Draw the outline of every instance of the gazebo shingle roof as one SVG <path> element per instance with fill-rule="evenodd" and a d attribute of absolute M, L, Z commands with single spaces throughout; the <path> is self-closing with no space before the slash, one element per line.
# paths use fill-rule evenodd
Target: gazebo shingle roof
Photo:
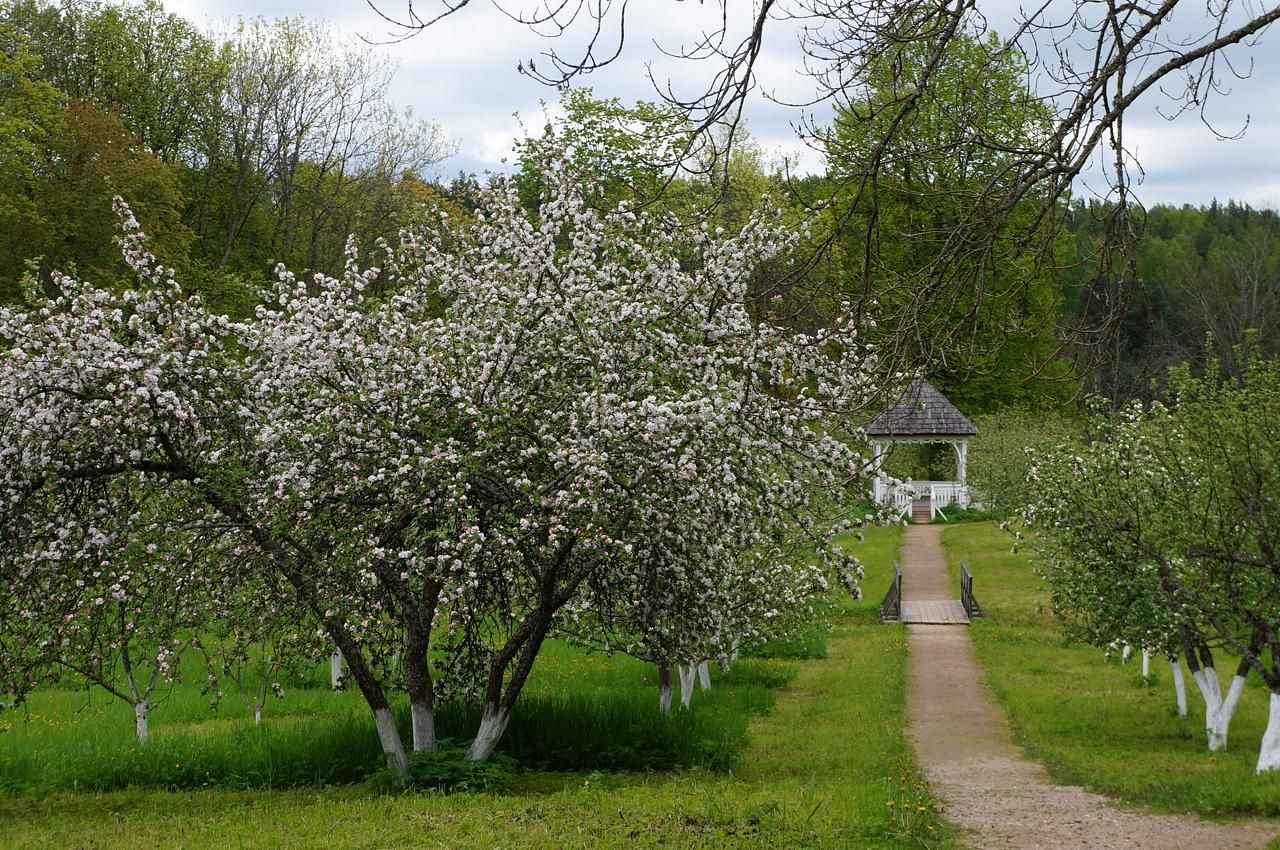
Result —
<path fill-rule="evenodd" d="M 872 419 L 863 429 L 868 436 L 878 437 L 943 436 L 972 436 L 978 433 L 978 428 L 936 389 L 924 379 L 917 379 L 912 381 L 896 402 Z"/>

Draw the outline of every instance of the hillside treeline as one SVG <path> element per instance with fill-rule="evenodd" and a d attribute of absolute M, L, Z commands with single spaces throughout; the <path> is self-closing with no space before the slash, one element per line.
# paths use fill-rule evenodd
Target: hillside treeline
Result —
<path fill-rule="evenodd" d="M 1237 202 L 1214 203 L 1207 206 L 1153 206 L 1135 223 L 1140 236 L 1133 261 L 1111 271 L 1120 298 L 1115 332 L 1106 339 L 1106 351 L 1098 352 L 1100 367 L 1090 372 L 1089 388 L 1116 400 L 1149 397 L 1153 382 L 1162 380 L 1169 366 L 1185 362 L 1200 367 L 1208 355 L 1206 338 L 1213 337 L 1213 349 L 1231 371 L 1237 371 L 1242 354 L 1253 352 L 1275 357 L 1280 350 L 1280 217 L 1274 209 L 1258 210 Z M 1089 264 L 1109 211 L 1103 204 L 1074 204 L 1065 220 L 1079 261 L 1065 276 L 1064 300 L 1067 313 L 1079 317 L 1092 307 L 1081 294 L 1085 277 L 1096 270 Z"/>
<path fill-rule="evenodd" d="M 435 169 L 452 151 L 440 127 L 401 110 L 387 96 L 395 66 L 367 44 L 305 19 L 250 20 L 217 32 L 205 32 L 153 0 L 131 4 L 2 0 L 0 15 L 0 301 L 14 300 L 27 269 L 47 285 L 54 268 L 99 281 L 122 277 L 111 197 L 122 194 L 147 230 L 156 255 L 220 309 L 243 316 L 277 262 L 297 272 L 339 272 L 349 235 L 367 254 L 380 238 L 392 238 L 428 202 L 469 206 L 479 186 L 474 176 L 440 184 Z M 910 271 L 934 260 L 936 246 L 917 235 L 961 216 L 966 191 L 1002 168 L 999 151 L 1035 129 L 1044 117 L 1013 95 L 1025 86 L 1019 67 L 983 66 L 978 42 L 963 42 L 954 64 L 955 92 L 941 91 L 918 109 L 922 130 L 902 156 L 902 174 L 881 181 L 877 197 L 844 204 L 837 189 L 869 132 L 838 116 L 826 141 L 827 173 L 789 184 L 774 173 L 763 153 L 743 138 L 723 184 L 694 176 L 716 170 L 705 163 L 669 182 L 652 163 L 671 162 L 684 143 L 681 119 L 652 104 L 624 105 L 578 89 L 565 94 L 558 131 L 580 167 L 600 176 L 592 191 L 603 205 L 662 194 L 664 205 L 731 229 L 741 225 L 767 195 L 797 223 L 806 215 L 787 185 L 836 193 L 835 214 L 857 224 L 874 210 L 883 236 L 871 246 L 856 238 L 827 240 L 833 222 L 819 218 L 811 241 L 832 249 L 798 284 L 787 269 L 764 269 L 758 308 L 804 326 L 820 323 L 839 297 L 879 306 L 883 341 L 928 360 L 933 381 L 969 412 L 1070 404 L 1084 389 L 1120 399 L 1145 396 L 1169 364 L 1203 359 L 1207 334 L 1226 352 L 1244 344 L 1275 354 L 1280 216 L 1237 204 L 1152 208 L 1132 224 L 1140 235 L 1135 258 L 1100 271 L 1093 256 L 1112 212 L 1105 204 L 1075 202 L 1064 209 L 1048 263 L 1033 264 L 1013 252 L 992 267 L 982 304 L 961 298 L 918 310 Z M 946 138 L 925 144 L 957 104 L 975 101 L 973 79 L 985 80 L 992 106 L 964 124 L 999 141 L 990 161 L 954 162 Z M 1064 329 L 1098 324 L 1083 346 Z M 539 186 L 527 178 L 521 196 L 536 205 Z M 867 102 L 893 95 L 889 82 Z"/>
<path fill-rule="evenodd" d="M 57 5 L 36 0 L 0 3 L 0 297 L 13 298 L 26 261 L 38 257 L 39 271 L 74 268 L 80 275 L 101 280 L 121 274 L 110 198 L 122 194 L 146 226 L 159 259 L 180 269 L 185 284 L 205 290 L 214 302 L 237 313 L 247 308 L 249 280 L 261 280 L 276 261 L 297 269 L 333 271 L 340 267 L 348 234 L 368 246 L 379 236 L 394 236 L 403 222 L 432 192 L 424 177 L 450 152 L 439 128 L 395 107 L 387 95 L 395 66 L 366 45 L 317 23 L 299 19 L 245 21 L 225 32 L 207 34 L 154 1 L 120 6 L 95 0 Z"/>

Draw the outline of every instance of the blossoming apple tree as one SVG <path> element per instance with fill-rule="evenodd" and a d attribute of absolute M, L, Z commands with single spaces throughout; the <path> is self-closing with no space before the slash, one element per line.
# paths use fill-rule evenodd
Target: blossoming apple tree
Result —
<path fill-rule="evenodd" d="M 1280 472 L 1280 362 L 1247 356 L 1240 375 L 1226 375 L 1214 362 L 1202 377 L 1183 367 L 1170 372 L 1168 403 L 1129 408 L 1121 417 L 1101 422 L 1090 446 L 1058 454 L 1039 466 L 1040 496 L 1027 515 L 1049 547 L 1049 577 L 1055 588 L 1055 604 L 1097 641 L 1118 639 L 1184 655 L 1206 701 L 1206 723 L 1211 750 L 1225 747 L 1228 725 L 1251 671 L 1264 680 L 1270 695 L 1269 722 L 1261 742 L 1257 771 L 1280 770 L 1280 527 L 1272 492 Z M 1212 661 L 1211 643 L 1229 650 L 1240 659 L 1227 693 L 1223 696 Z"/>
<path fill-rule="evenodd" d="M 156 533 L 199 539 L 174 565 L 229 617 L 242 605 L 272 613 L 335 644 L 372 711 L 389 765 L 405 770 L 405 749 L 391 713 L 390 695 L 403 689 L 410 701 L 414 747 L 433 748 L 436 693 L 472 693 L 484 704 L 471 757 L 491 754 L 547 635 L 570 621 L 604 621 L 609 601 L 655 580 L 671 590 L 660 604 L 699 640 L 702 657 L 719 654 L 731 640 L 751 639 L 815 578 L 803 540 L 822 542 L 817 507 L 858 483 L 863 465 L 857 452 L 831 435 L 871 396 L 874 364 L 851 321 L 804 336 L 783 331 L 748 308 L 748 283 L 760 263 L 786 253 L 792 237 L 764 212 L 737 234 L 683 233 L 623 207 L 606 215 L 586 208 L 573 173 L 550 157 L 536 214 L 522 208 L 513 186 L 499 178 L 485 192 L 473 222 L 453 222 L 442 214 L 405 234 L 378 266 L 361 269 L 353 246 L 344 276 L 299 280 L 285 270 L 254 319 L 236 323 L 210 313 L 147 254 L 138 225 L 124 209 L 126 256 L 139 272 L 139 288 L 117 294 L 64 278 L 60 298 L 0 313 L 0 458 L 4 459 L 0 567 L 6 580 L 32 587 L 49 574 L 79 575 L 137 537 L 139 517 L 112 496 L 130 488 Z M 26 656 L 13 635 L 49 613 L 18 605 L 0 612 L 0 668 L 15 670 Z M 155 561 L 131 557 L 130 570 L 152 571 Z M 15 691 L 29 687 L 25 674 L 5 679 Z"/>

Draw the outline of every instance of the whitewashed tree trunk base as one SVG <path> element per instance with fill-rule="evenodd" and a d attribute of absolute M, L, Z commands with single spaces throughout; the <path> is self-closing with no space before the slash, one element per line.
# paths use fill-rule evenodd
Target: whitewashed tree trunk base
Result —
<path fill-rule="evenodd" d="M 343 660 L 340 653 L 333 653 L 330 658 L 330 666 L 331 688 L 337 690 L 341 688 L 343 683 Z"/>
<path fill-rule="evenodd" d="M 1205 701 L 1205 723 L 1208 749 L 1212 752 L 1224 750 L 1227 744 L 1227 732 L 1245 682 L 1244 677 L 1238 675 L 1234 676 L 1225 697 L 1222 693 L 1220 684 L 1215 668 L 1207 667 L 1193 673 L 1193 678 L 1200 690 Z"/>
<path fill-rule="evenodd" d="M 1183 671 L 1179 662 L 1175 660 L 1170 662 L 1175 693 L 1178 716 L 1183 717 L 1187 716 L 1188 710 L 1185 681 Z"/>
<path fill-rule="evenodd" d="M 1225 750 L 1227 745 L 1228 731 L 1245 684 L 1245 676 L 1234 675 L 1227 693 L 1215 713 L 1213 720 L 1213 727 L 1210 734 L 1210 751 Z"/>
<path fill-rule="evenodd" d="M 711 690 L 711 679 L 709 671 L 709 660 L 704 660 L 697 665 L 697 672 L 700 688 L 705 691 Z"/>
<path fill-rule="evenodd" d="M 660 710 L 662 714 L 667 715 L 671 713 L 673 695 L 673 691 L 670 681 L 660 684 Z"/>
<path fill-rule="evenodd" d="M 374 711 L 375 723 L 381 744 L 389 766 L 396 774 L 402 777 L 407 775 L 408 767 L 407 757 L 391 710 L 387 708 L 379 708 Z"/>
<path fill-rule="evenodd" d="M 1226 735 L 1217 725 L 1207 728 L 1207 743 L 1209 752 L 1216 752 L 1225 750 L 1226 746 Z"/>
<path fill-rule="evenodd" d="M 410 708 L 413 739 L 413 750 L 418 751 L 433 751 L 437 750 L 437 744 L 433 710 L 431 706 L 411 701 Z"/>
<path fill-rule="evenodd" d="M 134 704 L 136 733 L 139 743 L 146 743 L 149 739 L 149 705 L 147 700 L 144 699 Z"/>
<path fill-rule="evenodd" d="M 1257 773 L 1280 770 L 1280 693 L 1272 692 L 1270 698 L 1268 724 L 1263 735 L 1256 769 Z"/>
<path fill-rule="evenodd" d="M 1222 749 L 1226 750 L 1226 732 L 1231 725 L 1231 718 L 1235 717 L 1235 707 L 1240 704 L 1240 694 L 1244 694 L 1244 676 L 1232 676 L 1231 685 L 1226 692 L 1226 699 L 1222 700 L 1222 704 L 1217 707 L 1217 729 L 1222 737 Z"/>
<path fill-rule="evenodd" d="M 469 751 L 469 758 L 474 761 L 485 761 L 492 754 L 506 727 L 509 717 L 508 712 L 489 702 L 485 707 L 476 736 Z"/>
<path fill-rule="evenodd" d="M 1192 677 L 1201 693 L 1205 703 L 1205 727 L 1210 751 L 1214 749 L 1216 743 L 1214 731 L 1214 721 L 1222 699 L 1220 687 L 1215 671 L 1211 668 L 1203 668 L 1192 673 Z"/>
<path fill-rule="evenodd" d="M 262 715 L 262 705 L 259 703 L 254 705 L 254 713 L 255 725 L 261 725 Z"/>
<path fill-rule="evenodd" d="M 694 687 L 695 665 L 691 664 L 680 664 L 678 667 L 681 691 L 681 706 L 684 710 L 690 708 L 691 699 Z"/>
<path fill-rule="evenodd" d="M 1142 671 L 1141 675 L 1144 682 L 1150 679 L 1150 653 L 1145 648 L 1142 653 Z"/>

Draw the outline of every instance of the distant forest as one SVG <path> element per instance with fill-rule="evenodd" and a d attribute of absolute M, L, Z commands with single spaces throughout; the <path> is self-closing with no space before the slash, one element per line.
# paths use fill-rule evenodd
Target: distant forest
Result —
<path fill-rule="evenodd" d="M 161 261 L 177 268 L 183 282 L 232 315 L 248 315 L 277 262 L 299 272 L 338 272 L 350 237 L 367 253 L 382 239 L 391 239 L 427 205 L 466 212 L 476 176 L 440 179 L 452 149 L 445 128 L 416 118 L 388 100 L 394 67 L 362 42 L 300 19 L 246 21 L 226 32 L 206 33 L 152 0 L 138 4 L 17 0 L 0 7 L 0 302 L 20 300 L 23 279 L 48 287 L 54 269 L 102 282 L 126 279 L 116 248 L 111 198 L 119 193 L 131 204 Z M 1047 338 L 1058 324 L 1086 324 L 1098 313 L 1116 316 L 1087 352 L 1035 342 L 1035 356 L 978 358 L 950 364 L 936 376 L 939 386 L 976 412 L 1004 407 L 1071 404 L 1086 390 L 1119 400 L 1145 396 L 1171 363 L 1204 361 L 1208 335 L 1229 365 L 1240 347 L 1278 353 L 1275 325 L 1280 312 L 1280 215 L 1231 202 L 1203 207 L 1154 206 L 1135 225 L 1141 235 L 1135 258 L 1104 273 L 1110 284 L 1099 290 L 1092 254 L 1107 215 L 1103 204 L 1074 201 L 1062 210 L 1062 262 L 1047 282 L 1048 304 L 1024 312 L 1042 327 L 1027 327 L 1028 337 Z M 615 102 L 569 98 L 570 118 L 581 120 L 580 138 Z M 783 184 L 754 159 L 744 185 Z M 1018 345 L 999 322 L 981 346 Z M 1046 366 L 1035 359 L 1054 358 L 1053 381 L 1042 381 Z"/>
<path fill-rule="evenodd" d="M 1231 201 L 1224 205 L 1215 201 L 1207 207 L 1158 205 L 1150 208 L 1139 225 L 1141 236 L 1132 266 L 1133 285 L 1126 287 L 1123 316 L 1102 367 L 1090 375 L 1094 390 L 1113 399 L 1149 396 L 1152 380 L 1162 380 L 1168 366 L 1182 362 L 1201 364 L 1206 356 L 1206 338 L 1212 335 L 1215 353 L 1230 367 L 1238 361 L 1237 351 L 1257 351 L 1272 356 L 1280 352 L 1277 323 L 1280 319 L 1280 216 L 1272 209 L 1257 210 Z M 1076 204 L 1065 218 L 1078 257 L 1089 257 L 1104 216 L 1101 204 Z M 1064 309 L 1077 317 L 1089 308 L 1079 295 L 1084 277 L 1092 271 L 1086 261 L 1064 272 Z"/>

